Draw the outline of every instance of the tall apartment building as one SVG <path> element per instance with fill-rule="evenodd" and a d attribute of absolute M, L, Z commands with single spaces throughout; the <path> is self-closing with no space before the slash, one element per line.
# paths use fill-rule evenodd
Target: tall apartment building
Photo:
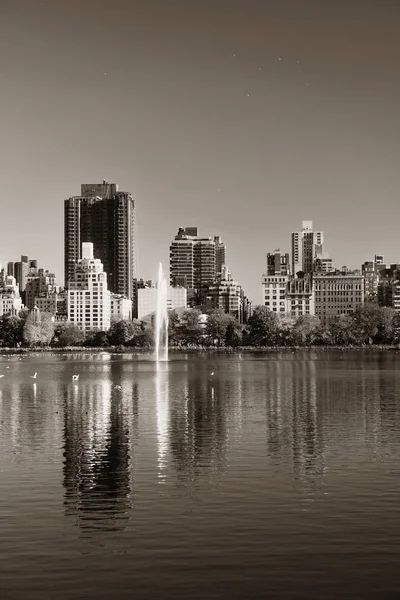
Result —
<path fill-rule="evenodd" d="M 215 247 L 216 261 L 216 274 L 218 275 L 222 274 L 222 270 L 226 263 L 226 245 L 222 241 L 220 236 L 214 236 Z"/>
<path fill-rule="evenodd" d="M 352 314 L 364 301 L 364 277 L 361 275 L 347 274 L 328 274 L 314 276 L 315 308 L 315 313 L 321 320 L 324 323 L 333 317 L 343 314 Z"/>
<path fill-rule="evenodd" d="M 395 308 L 397 311 L 400 307 L 399 287 L 400 275 L 400 264 L 392 263 L 388 268 L 382 268 L 379 273 L 378 289 L 377 293 L 378 303 L 381 306 L 387 306 Z M 385 267 L 385 265 L 381 266 Z"/>
<path fill-rule="evenodd" d="M 290 268 L 289 253 L 281 254 L 280 249 L 276 249 L 273 253 L 267 253 L 267 275 L 290 275 Z"/>
<path fill-rule="evenodd" d="M 190 290 L 196 290 L 201 295 L 203 289 L 215 281 L 217 275 L 222 272 L 222 268 L 226 258 L 226 250 L 225 245 L 219 236 L 211 237 L 199 237 L 197 227 L 189 227 L 185 228 L 179 228 L 178 232 L 170 246 L 170 282 L 171 286 L 182 286 Z"/>
<path fill-rule="evenodd" d="M 68 295 L 68 321 L 76 325 L 83 331 L 105 331 L 110 328 L 111 314 L 111 295 L 107 283 L 107 275 L 104 271 L 102 262 L 98 258 L 94 258 L 93 247 L 93 243 L 83 243 L 81 252 L 82 258 L 78 260 L 75 265 L 74 276 L 69 282 Z"/>
<path fill-rule="evenodd" d="M 60 292 L 60 288 L 56 282 L 55 274 L 43 269 L 32 268 L 27 272 L 24 297 L 26 307 L 31 311 L 35 305 L 35 301 L 36 297 L 43 297 L 47 295 Z"/>
<path fill-rule="evenodd" d="M 89 242 L 93 244 L 94 254 L 102 262 L 108 277 L 108 284 L 111 292 L 123 295 L 132 300 L 134 292 L 134 281 L 136 274 L 136 228 L 135 201 L 129 192 L 118 191 L 118 185 L 104 181 L 100 184 L 81 184 L 81 196 L 75 196 L 65 200 L 64 215 L 65 253 L 64 251 L 65 284 L 68 288 L 68 283 L 74 276 L 76 262 L 81 259 L 81 248 L 83 243 Z"/>
<path fill-rule="evenodd" d="M 286 302 L 286 294 L 290 271 L 289 254 L 280 254 L 280 248 L 271 253 L 267 253 L 267 273 L 262 275 L 262 302 L 271 312 L 285 313 L 287 309 Z"/>
<path fill-rule="evenodd" d="M 317 232 L 313 231 L 313 221 L 303 221 L 301 231 L 295 232 L 292 233 L 292 274 L 295 275 L 300 271 L 301 271 L 307 274 L 313 272 L 314 263 L 316 251 L 316 247 L 322 247 L 324 239 L 323 232 Z"/>
<path fill-rule="evenodd" d="M 20 293 L 24 293 L 26 284 L 26 279 L 29 269 L 29 260 L 27 255 L 21 255 L 21 260 L 14 263 L 14 276 L 18 285 Z"/>
<path fill-rule="evenodd" d="M 222 269 L 221 275 L 216 280 L 216 281 L 208 286 L 207 301 L 207 305 L 213 309 L 223 309 L 225 313 L 231 314 L 237 318 L 239 322 L 243 322 L 243 306 L 244 296 L 242 288 L 238 282 L 239 281 L 234 280 L 226 265 Z"/>

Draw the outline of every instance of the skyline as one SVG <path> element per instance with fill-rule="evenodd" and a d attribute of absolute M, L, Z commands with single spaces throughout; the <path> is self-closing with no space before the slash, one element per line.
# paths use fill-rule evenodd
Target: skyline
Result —
<path fill-rule="evenodd" d="M 325 248 L 337 265 L 358 268 L 377 253 L 384 254 L 387 263 L 399 262 L 395 216 L 400 179 L 395 157 L 400 155 L 398 112 L 400 85 L 397 74 L 400 63 L 400 7 L 393 2 L 340 2 L 322 7 L 315 0 L 299 4 L 294 1 L 231 1 L 227 10 L 220 1 L 188 4 L 175 0 L 168 3 L 118 0 L 114 2 L 50 0 L 35 3 L 17 0 L 2 3 L 0 25 L 0 66 L 3 74 L 1 163 L 3 168 L 2 203 L 10 227 L 3 228 L 0 260 L 4 264 L 26 253 L 63 280 L 63 201 L 79 193 L 80 183 L 106 180 L 118 183 L 120 190 L 132 192 L 137 206 L 138 277 L 155 280 L 159 261 L 168 266 L 169 245 L 179 226 L 197 226 L 201 235 L 220 235 L 227 245 L 227 266 L 255 305 L 261 296 L 261 276 L 266 268 L 266 254 L 277 248 L 290 253 L 290 235 L 307 219 L 313 220 L 315 229 L 325 231 Z"/>

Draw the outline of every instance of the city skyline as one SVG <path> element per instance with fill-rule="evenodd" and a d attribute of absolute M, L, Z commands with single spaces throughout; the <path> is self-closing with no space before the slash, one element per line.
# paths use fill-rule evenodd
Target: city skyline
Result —
<path fill-rule="evenodd" d="M 387 263 L 398 262 L 396 215 L 399 179 L 396 157 L 400 152 L 397 110 L 400 98 L 398 34 L 400 7 L 392 2 L 338 2 L 328 7 L 316 2 L 231 0 L 228 11 L 220 2 L 189 4 L 176 0 L 167 3 L 117 0 L 113 3 L 62 0 L 37 3 L 15 0 L 4 3 L 0 25 L 0 52 L 3 77 L 3 143 L 0 156 L 4 174 L 2 196 L 8 226 L 3 228 L 0 262 L 17 261 L 22 253 L 33 256 L 63 282 L 63 200 L 74 195 L 80 182 L 109 180 L 132 192 L 137 204 L 138 240 L 138 277 L 155 279 L 159 259 L 167 266 L 169 243 L 178 227 L 193 224 L 209 236 L 220 235 L 226 244 L 231 271 L 254 304 L 260 300 L 260 277 L 266 268 L 266 254 L 279 246 L 284 253 L 290 251 L 290 235 L 304 219 L 313 219 L 316 230 L 324 230 L 327 249 L 335 264 L 358 268 L 376 253 L 384 253 Z"/>

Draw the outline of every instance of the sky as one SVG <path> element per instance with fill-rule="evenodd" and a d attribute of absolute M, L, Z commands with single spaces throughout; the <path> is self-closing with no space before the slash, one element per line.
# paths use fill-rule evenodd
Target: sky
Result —
<path fill-rule="evenodd" d="M 0 0 L 0 205 L 1 211 L 0 262 L 17 261 L 22 253 L 38 260 L 41 267 L 53 270 L 63 283 L 63 199 L 80 193 L 80 183 L 113 182 L 136 198 L 138 234 L 138 276 L 155 279 L 159 260 L 168 265 L 169 245 L 180 226 L 198 226 L 201 235 L 221 235 L 227 246 L 227 265 L 254 304 L 261 303 L 261 275 L 265 271 L 266 253 L 277 248 L 289 253 L 291 232 L 300 229 L 302 220 L 313 220 L 315 229 L 325 231 L 325 248 L 337 265 L 357 268 L 376 253 L 384 254 L 387 262 L 400 262 L 398 231 L 400 175 L 400 2 L 394 0 L 111 0 Z"/>

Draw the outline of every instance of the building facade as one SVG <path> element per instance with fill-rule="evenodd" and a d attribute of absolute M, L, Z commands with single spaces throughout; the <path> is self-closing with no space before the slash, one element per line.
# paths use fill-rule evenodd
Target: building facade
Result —
<path fill-rule="evenodd" d="M 170 286 L 183 286 L 188 290 L 196 290 L 201 295 L 203 290 L 213 283 L 221 272 L 226 259 L 226 247 L 219 236 L 211 237 L 199 237 L 197 227 L 188 227 L 184 228 L 179 228 L 178 232 L 170 246 Z M 203 299 L 199 297 L 199 303 Z"/>
<path fill-rule="evenodd" d="M 351 314 L 364 303 L 364 279 L 363 275 L 343 274 L 334 275 L 318 275 L 314 277 L 315 307 L 315 313 L 323 323 L 327 322 L 330 318 L 345 314 Z"/>
<path fill-rule="evenodd" d="M 22 300 L 20 296 L 19 289 L 15 277 L 7 275 L 4 279 L 0 288 L 0 317 L 5 316 L 17 316 L 23 307 Z"/>
<path fill-rule="evenodd" d="M 82 246 L 82 259 L 77 260 L 73 279 L 69 281 L 68 296 L 68 321 L 76 325 L 84 332 L 93 331 L 106 331 L 110 328 L 111 316 L 111 295 L 107 283 L 107 275 L 104 271 L 102 262 L 98 258 L 94 258 L 92 243 L 84 243 Z"/>
<path fill-rule="evenodd" d="M 290 271 L 289 253 L 281 254 L 280 249 L 277 249 L 273 252 L 267 254 L 267 273 L 262 275 L 262 304 L 266 306 L 270 311 L 280 313 L 285 313 L 287 308 L 286 303 L 286 294 Z"/>
<path fill-rule="evenodd" d="M 134 280 L 136 276 L 136 220 L 135 201 L 129 192 L 118 191 L 118 184 L 111 184 L 104 180 L 102 184 L 81 184 L 81 195 L 65 199 L 64 210 L 64 227 L 65 247 L 64 252 L 65 286 L 68 287 L 68 283 L 74 276 L 76 263 L 81 257 L 81 247 L 83 242 L 92 242 L 94 250 L 94 254 L 102 263 L 107 274 L 110 292 L 123 295 L 131 300 L 134 292 Z"/>
<path fill-rule="evenodd" d="M 308 274 L 300 278 L 291 277 L 287 283 L 286 294 L 286 313 L 292 317 L 295 318 L 306 315 L 315 315 L 315 297 L 312 276 Z"/>
<path fill-rule="evenodd" d="M 132 301 L 121 295 L 111 293 L 111 321 L 132 320 Z"/>
<path fill-rule="evenodd" d="M 157 305 L 157 288 L 152 287 L 138 289 L 138 319 L 140 320 L 151 317 L 155 314 Z M 187 305 L 187 292 L 186 288 L 169 286 L 167 289 L 167 311 L 171 310 L 186 309 Z"/>
<path fill-rule="evenodd" d="M 244 296 L 242 288 L 237 281 L 232 278 L 227 266 L 223 266 L 221 274 L 216 281 L 208 286 L 207 305 L 212 309 L 223 309 L 225 313 L 231 314 L 241 322 L 243 322 L 243 302 Z"/>
<path fill-rule="evenodd" d="M 26 277 L 25 291 L 24 294 L 26 307 L 30 310 L 32 310 L 36 302 L 36 297 L 44 297 L 55 293 L 59 293 L 60 288 L 56 283 L 55 274 L 43 269 L 38 269 L 36 268 L 29 271 Z"/>

